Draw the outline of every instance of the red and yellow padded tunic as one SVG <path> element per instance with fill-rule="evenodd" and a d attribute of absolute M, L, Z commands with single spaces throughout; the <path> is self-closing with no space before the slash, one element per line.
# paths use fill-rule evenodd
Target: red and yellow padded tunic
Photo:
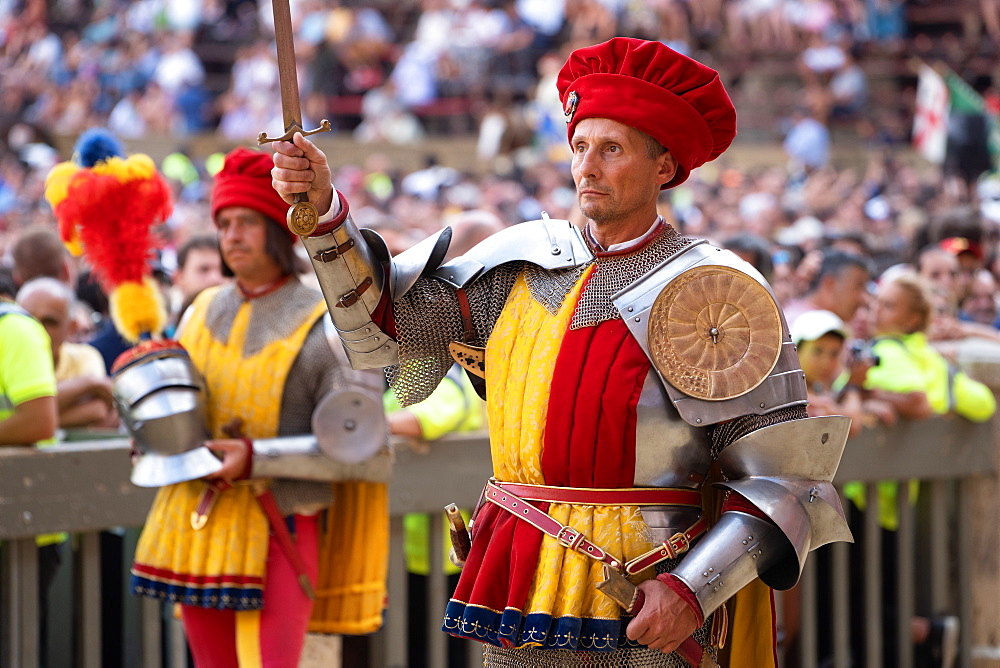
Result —
<path fill-rule="evenodd" d="M 523 272 L 517 279 L 489 339 L 486 352 L 486 386 L 494 477 L 501 481 L 574 488 L 632 488 L 635 474 L 637 404 L 651 363 L 620 318 L 570 330 L 571 317 L 596 266 L 586 269 L 554 315 L 532 297 Z M 445 616 L 445 632 L 501 646 L 606 651 L 636 644 L 625 637 L 620 606 L 594 588 L 603 578 L 601 563 L 566 547 L 497 506 L 487 503 L 480 508 L 474 524 L 472 550 Z M 587 538 L 625 562 L 653 548 L 640 511 L 636 506 L 594 506 L 535 503 L 561 523 L 583 532 Z M 754 625 L 760 632 L 735 629 L 736 634 L 754 636 L 754 649 L 747 665 L 766 665 L 773 660 L 773 625 L 761 627 L 759 615 Z M 770 596 L 757 594 L 757 610 L 770 618 Z"/>

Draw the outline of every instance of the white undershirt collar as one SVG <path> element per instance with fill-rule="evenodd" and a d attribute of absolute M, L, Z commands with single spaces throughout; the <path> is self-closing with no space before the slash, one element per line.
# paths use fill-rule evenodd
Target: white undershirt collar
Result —
<path fill-rule="evenodd" d="M 629 249 L 640 245 L 646 241 L 659 227 L 664 220 L 662 216 L 658 216 L 650 228 L 642 235 L 634 239 L 614 244 L 605 249 L 597 242 L 593 235 L 590 222 L 585 228 L 585 232 L 590 243 L 602 252 L 615 252 Z"/>

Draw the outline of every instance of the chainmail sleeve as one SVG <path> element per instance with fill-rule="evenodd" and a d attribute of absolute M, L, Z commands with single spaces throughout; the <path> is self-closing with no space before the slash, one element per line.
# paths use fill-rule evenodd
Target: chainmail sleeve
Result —
<path fill-rule="evenodd" d="M 327 393 L 345 388 L 347 383 L 344 373 L 332 351 L 324 333 L 321 319 L 314 325 L 307 336 L 299 353 L 288 374 L 284 391 L 279 421 L 278 436 L 306 434 L 312 431 L 312 416 L 315 408 Z"/>
<path fill-rule="evenodd" d="M 715 426 L 711 428 L 710 437 L 713 460 L 717 458 L 727 446 L 743 436 L 764 427 L 784 422 L 808 417 L 805 406 L 799 405 L 784 408 L 760 415 L 746 415 Z"/>
<path fill-rule="evenodd" d="M 455 288 L 435 278 L 422 278 L 401 298 L 393 304 L 399 347 L 399 363 L 386 369 L 387 379 L 401 405 L 406 406 L 422 401 L 430 395 L 454 363 L 448 349 L 449 343 L 463 340 L 464 330 L 459 301 Z M 523 266 L 523 262 L 512 262 L 498 266 L 465 288 L 471 312 L 475 338 L 467 343 L 479 346 L 485 345 Z"/>
<path fill-rule="evenodd" d="M 278 436 L 291 436 L 312 433 L 312 412 L 323 397 L 330 391 L 345 388 L 346 377 L 337 360 L 331 351 L 320 320 L 311 329 L 287 376 L 279 419 Z M 326 482 L 283 479 L 273 479 L 272 488 L 277 503 L 283 515 L 299 512 L 311 512 L 329 505 L 333 500 L 331 485 Z"/>

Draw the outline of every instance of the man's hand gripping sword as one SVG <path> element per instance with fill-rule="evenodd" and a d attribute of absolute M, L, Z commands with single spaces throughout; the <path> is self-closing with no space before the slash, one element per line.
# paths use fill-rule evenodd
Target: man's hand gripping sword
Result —
<path fill-rule="evenodd" d="M 285 133 L 279 137 L 269 138 L 264 131 L 259 134 L 257 140 L 259 145 L 275 141 L 291 141 L 296 131 L 304 136 L 332 130 L 329 120 L 323 119 L 319 128 L 307 131 L 303 129 L 297 78 L 289 0 L 272 0 L 281 98 Z M 299 193 L 294 196 L 296 201 L 289 210 L 287 216 L 287 225 L 290 230 L 300 236 L 307 236 L 317 229 L 319 217 L 318 209 L 308 201 L 307 193 Z"/>

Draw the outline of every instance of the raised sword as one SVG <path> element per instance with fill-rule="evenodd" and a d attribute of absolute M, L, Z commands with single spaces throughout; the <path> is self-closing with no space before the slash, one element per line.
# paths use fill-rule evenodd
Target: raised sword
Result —
<path fill-rule="evenodd" d="M 259 145 L 275 141 L 291 141 L 296 131 L 305 136 L 332 130 L 329 120 L 322 120 L 319 129 L 303 130 L 295 58 L 293 36 L 289 0 L 272 0 L 280 91 L 284 124 L 284 134 L 279 137 L 268 138 L 265 132 L 261 132 L 257 139 Z M 290 230 L 300 236 L 309 236 L 318 226 L 319 214 L 317 208 L 308 201 L 307 193 L 298 193 L 294 195 L 295 202 L 287 212 L 287 225 Z"/>

